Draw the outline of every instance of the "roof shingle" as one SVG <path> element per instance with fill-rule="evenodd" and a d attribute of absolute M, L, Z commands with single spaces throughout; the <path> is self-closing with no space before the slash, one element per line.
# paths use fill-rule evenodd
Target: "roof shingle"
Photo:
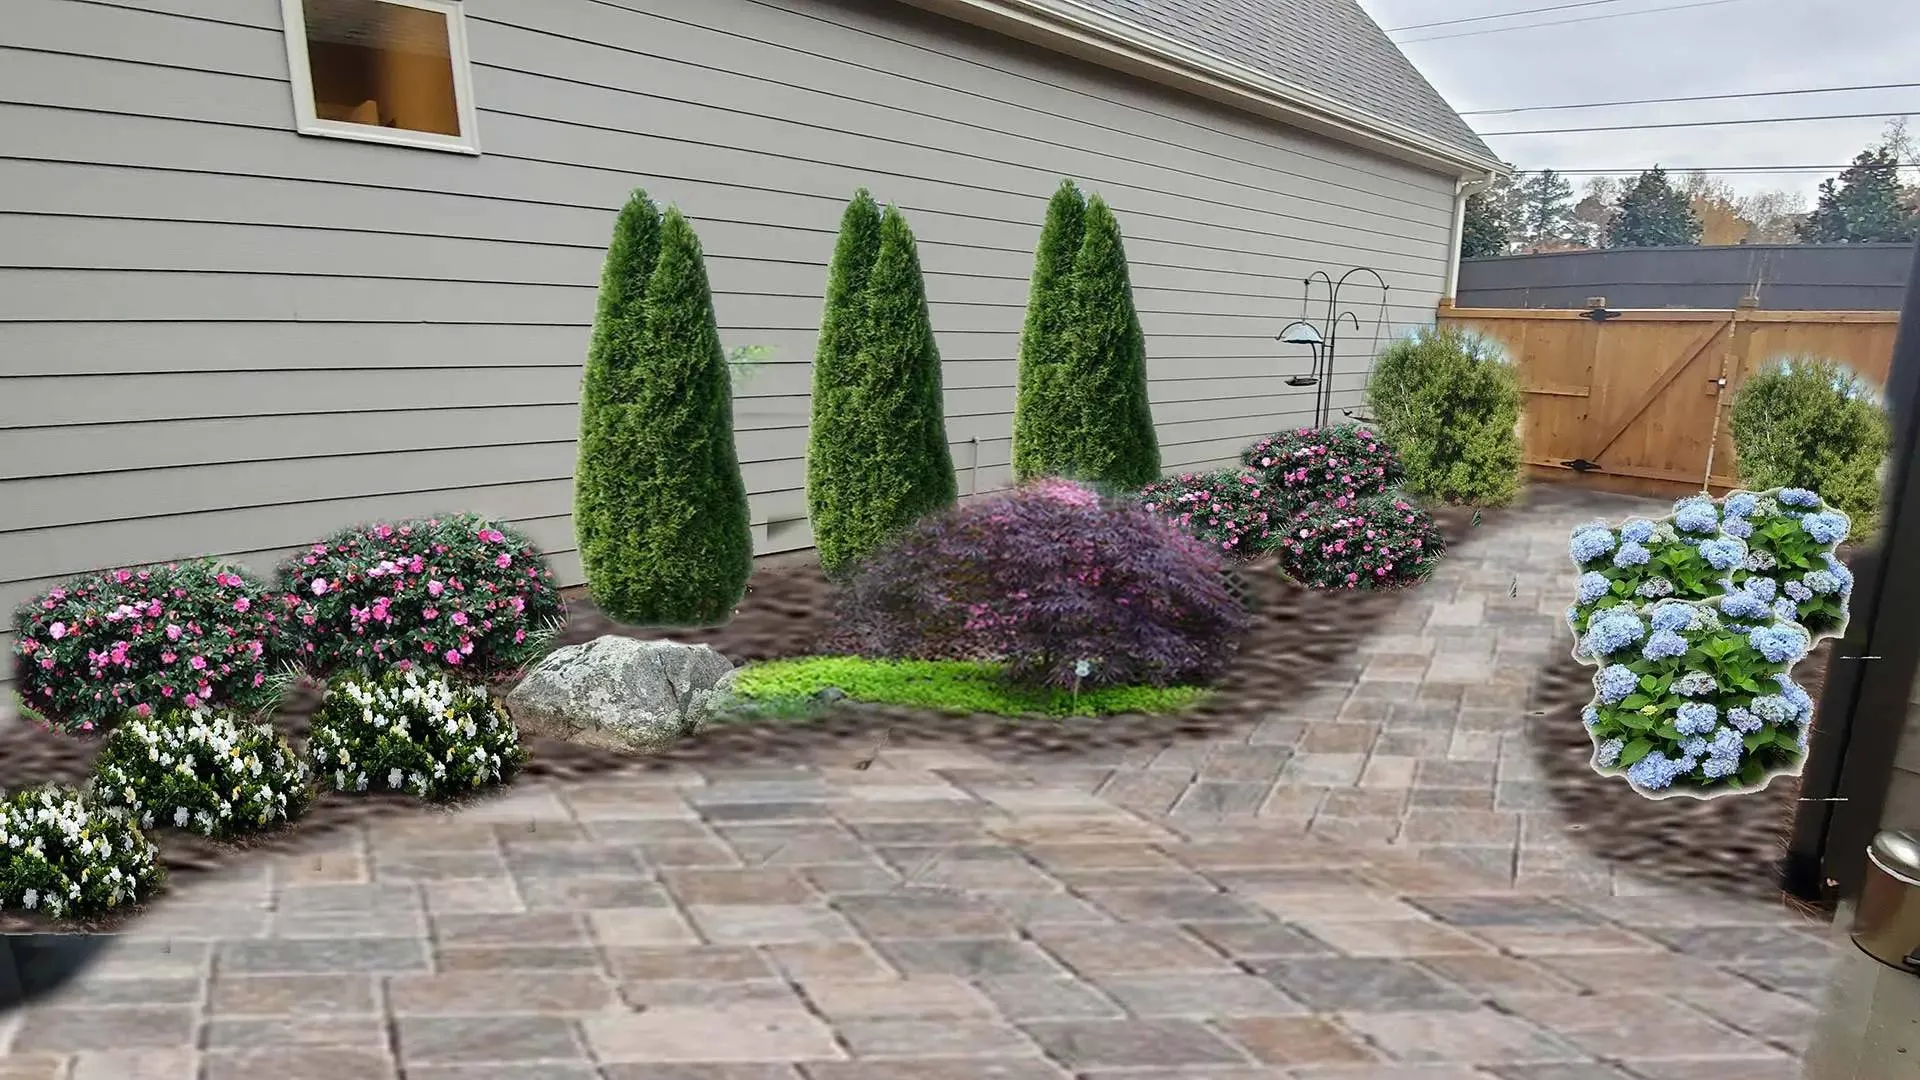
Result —
<path fill-rule="evenodd" d="M 1354 0 L 1074 0 L 1084 6 L 1314 93 L 1379 119 L 1395 122 L 1456 149 L 1494 159 L 1489 148 Z"/>

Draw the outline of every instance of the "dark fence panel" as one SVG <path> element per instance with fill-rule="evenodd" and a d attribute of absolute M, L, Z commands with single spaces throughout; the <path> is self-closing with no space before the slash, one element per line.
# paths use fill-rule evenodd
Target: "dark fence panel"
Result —
<path fill-rule="evenodd" d="M 1455 307 L 1561 309 L 1585 308 L 1590 297 L 1605 297 L 1610 308 L 1733 308 L 1749 291 L 1757 292 L 1762 310 L 1900 310 L 1913 249 L 1910 243 L 1863 245 L 1752 245 L 1561 252 L 1463 260 Z"/>

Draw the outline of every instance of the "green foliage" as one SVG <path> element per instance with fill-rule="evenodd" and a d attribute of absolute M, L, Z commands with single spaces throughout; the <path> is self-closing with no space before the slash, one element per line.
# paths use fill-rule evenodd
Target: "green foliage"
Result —
<path fill-rule="evenodd" d="M 1564 176 L 1551 169 L 1530 173 L 1516 188 L 1514 198 L 1518 205 L 1518 224 L 1523 237 L 1528 243 L 1541 244 L 1560 242 L 1569 239 L 1574 222 L 1573 187 Z"/>
<path fill-rule="evenodd" d="M 1080 253 L 1085 233 L 1086 199 L 1071 180 L 1064 180 L 1048 204 L 1047 218 L 1038 244 L 1021 347 L 1012 448 L 1014 474 L 1018 483 L 1062 473 L 1070 466 L 1072 424 L 1065 377 L 1075 261 Z"/>
<path fill-rule="evenodd" d="M 159 888 L 166 877 L 157 860 L 157 850 L 130 819 L 104 811 L 76 790 L 48 785 L 14 792 L 0 802 L 0 910 L 43 915 L 54 919 L 87 918 L 146 902 Z"/>
<path fill-rule="evenodd" d="M 816 391 L 808 485 L 815 539 L 824 569 L 833 576 L 847 571 L 908 525 L 957 501 L 957 485 L 945 426 L 941 361 L 931 322 L 915 238 L 904 217 L 892 206 L 880 215 L 869 239 L 873 202 L 863 191 L 849 209 L 829 288 L 829 307 L 816 374 Z M 871 263 L 857 267 L 851 263 L 871 249 Z"/>
<path fill-rule="evenodd" d="M 1900 154 L 1894 147 L 1884 145 L 1863 151 L 1845 171 L 1821 183 L 1816 206 L 1799 227 L 1799 238 L 1806 243 L 1908 243 L 1920 235 L 1920 219 L 1899 181 Z"/>
<path fill-rule="evenodd" d="M 130 717 L 112 732 L 94 766 L 94 799 L 101 808 L 136 821 L 141 828 L 172 827 L 222 839 L 269 830 L 299 817 L 311 800 L 307 766 L 270 723 L 249 723 L 227 714 L 201 710 L 168 709 L 150 719 Z"/>
<path fill-rule="evenodd" d="M 854 657 L 825 656 L 775 661 L 744 666 L 731 692 L 752 711 L 799 713 L 813 707 L 822 691 L 837 690 L 855 702 L 1006 716 L 1104 716 L 1128 713 L 1163 713 L 1189 708 L 1208 696 L 1204 689 L 1193 687 L 1098 687 L 1077 694 L 1065 689 L 1035 689 L 1010 685 L 1001 664 L 963 661 L 883 660 Z"/>
<path fill-rule="evenodd" d="M 323 784 L 342 792 L 391 791 L 437 801 L 508 781 L 526 758 L 516 727 L 503 706 L 482 687 L 463 684 L 442 675 L 425 676 L 411 670 L 374 679 L 358 675 L 342 677 L 330 685 L 314 717 L 308 751 L 315 774 Z"/>
<path fill-rule="evenodd" d="M 599 417 L 590 436 L 583 436 L 582 503 L 588 504 L 587 522 L 579 536 L 593 600 L 610 618 L 636 626 L 709 625 L 727 620 L 743 593 L 751 570 L 752 544 L 747 499 L 733 438 L 731 378 L 716 326 L 702 251 L 691 224 L 676 210 L 669 210 L 660 225 L 658 250 L 631 342 L 625 377 L 616 381 L 619 392 L 595 404 Z"/>
<path fill-rule="evenodd" d="M 1383 440 L 1397 452 L 1405 470 L 1407 488 L 1418 495 L 1455 504 L 1487 506 L 1508 505 L 1518 493 L 1524 466 L 1518 427 L 1522 395 L 1516 374 L 1492 342 L 1454 327 L 1444 327 L 1402 339 L 1385 349 L 1377 361 L 1367 392 L 1368 404 Z"/>
<path fill-rule="evenodd" d="M 1820 358 L 1791 358 L 1772 363 L 1748 379 L 1736 393 L 1729 418 L 1742 486 L 1758 490 L 1782 487 L 1810 489 L 1851 518 L 1855 536 L 1871 537 L 1877 529 L 1882 497 L 1881 470 L 1891 438 L 1889 420 L 1870 385 L 1845 366 Z"/>
<path fill-rule="evenodd" d="M 1507 214 L 1508 195 L 1500 192 L 1480 191 L 1469 195 L 1466 203 L 1462 237 L 1462 256 L 1469 258 L 1505 255 L 1510 248 L 1513 225 Z"/>
<path fill-rule="evenodd" d="M 1702 225 L 1692 208 L 1686 195 L 1672 186 L 1664 169 L 1656 167 L 1642 173 L 1622 194 L 1616 204 L 1617 213 L 1609 229 L 1608 241 L 1609 247 L 1624 248 L 1696 245 L 1701 241 Z"/>
<path fill-rule="evenodd" d="M 858 558 L 848 517 L 849 484 L 856 483 L 867 462 L 857 457 L 862 441 L 856 434 L 865 421 L 860 409 L 858 364 L 867 280 L 879 253 L 882 212 L 868 191 L 860 188 L 844 212 L 827 283 L 825 303 L 814 362 L 806 484 L 810 522 L 822 563 L 837 570 Z"/>
<path fill-rule="evenodd" d="M 1093 485 L 1136 490 L 1160 477 L 1161 459 L 1149 398 L 1144 335 L 1135 308 L 1123 240 L 1117 219 L 1103 200 L 1096 195 L 1088 200 L 1083 241 L 1074 265 L 1065 375 L 1068 410 L 1074 425 L 1064 476 Z"/>

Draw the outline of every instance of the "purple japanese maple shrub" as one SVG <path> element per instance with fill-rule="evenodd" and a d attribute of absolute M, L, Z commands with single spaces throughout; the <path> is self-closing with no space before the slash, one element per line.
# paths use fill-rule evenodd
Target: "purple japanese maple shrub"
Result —
<path fill-rule="evenodd" d="M 1363 426 L 1348 424 L 1322 428 L 1302 428 L 1262 438 L 1242 452 L 1242 463 L 1273 487 L 1274 496 L 1288 512 L 1298 513 L 1317 503 L 1328 503 L 1341 510 L 1359 499 L 1388 492 L 1405 477 L 1399 458 L 1377 433 Z"/>
<path fill-rule="evenodd" d="M 1201 685 L 1223 672 L 1250 620 L 1226 584 L 1218 552 L 1134 500 L 1114 501 L 1066 480 L 1048 479 L 926 517 L 865 562 L 842 589 L 840 617 L 849 641 L 866 656 L 905 659 L 985 659 L 1005 662 L 1012 681 L 1028 686 Z"/>
<path fill-rule="evenodd" d="M 1296 580 L 1309 587 L 1324 589 L 1386 589 L 1414 585 L 1428 576 L 1445 552 L 1445 535 L 1426 510 L 1395 494 L 1365 496 L 1344 506 L 1322 503 L 1298 515 L 1277 548 L 1283 569 Z"/>

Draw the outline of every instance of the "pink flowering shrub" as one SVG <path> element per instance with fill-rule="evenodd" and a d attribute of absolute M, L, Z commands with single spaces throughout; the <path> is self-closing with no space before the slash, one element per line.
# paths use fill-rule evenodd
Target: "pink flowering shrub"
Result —
<path fill-rule="evenodd" d="M 1228 469 L 1199 474 L 1189 473 L 1164 478 L 1144 487 L 1137 497 L 1146 510 L 1157 513 L 1217 551 L 1224 560 L 1250 559 L 1267 551 L 1285 519 L 1274 500 L 1269 484 L 1250 470 Z"/>
<path fill-rule="evenodd" d="M 1342 510 L 1362 498 L 1390 491 L 1404 476 L 1402 465 L 1392 449 L 1369 428 L 1348 424 L 1319 429 L 1303 428 L 1264 437 L 1242 452 L 1242 463 L 1274 488 L 1274 496 L 1286 513 L 1297 514 L 1320 502 Z"/>
<path fill-rule="evenodd" d="M 1299 514 L 1279 544 L 1279 553 L 1283 569 L 1298 582 L 1313 588 L 1384 589 L 1413 585 L 1426 578 L 1444 554 L 1445 537 L 1428 512 L 1404 498 L 1384 494 L 1363 497 L 1342 507 L 1326 502 Z"/>
<path fill-rule="evenodd" d="M 514 675 L 538 656 L 564 619 L 564 607 L 546 562 L 534 546 L 518 534 L 471 514 L 359 526 L 334 535 L 289 558 L 279 570 L 277 583 L 292 631 L 298 635 L 297 663 L 313 675 L 326 676 L 347 670 L 379 675 L 389 670 L 454 669 L 480 680 Z"/>
<path fill-rule="evenodd" d="M 287 621 L 262 583 L 242 570 L 209 560 L 119 569 L 72 578 L 24 605 L 16 614 L 15 678 L 22 705 L 51 725 L 67 732 L 104 730 L 127 715 L 150 716 L 161 709 L 215 707 L 239 715 L 255 715 L 275 707 L 285 688 L 285 680 L 276 676 L 285 659 L 280 632 Z"/>
<path fill-rule="evenodd" d="M 899 659 L 968 659 L 1003 661 L 1013 682 L 1031 686 L 1192 685 L 1216 678 L 1231 658 L 1249 619 L 1226 585 L 1218 552 L 1135 501 L 1109 501 L 1083 486 L 1051 479 L 925 517 L 862 565 L 842 590 L 840 617 L 849 640 L 863 655 Z"/>

